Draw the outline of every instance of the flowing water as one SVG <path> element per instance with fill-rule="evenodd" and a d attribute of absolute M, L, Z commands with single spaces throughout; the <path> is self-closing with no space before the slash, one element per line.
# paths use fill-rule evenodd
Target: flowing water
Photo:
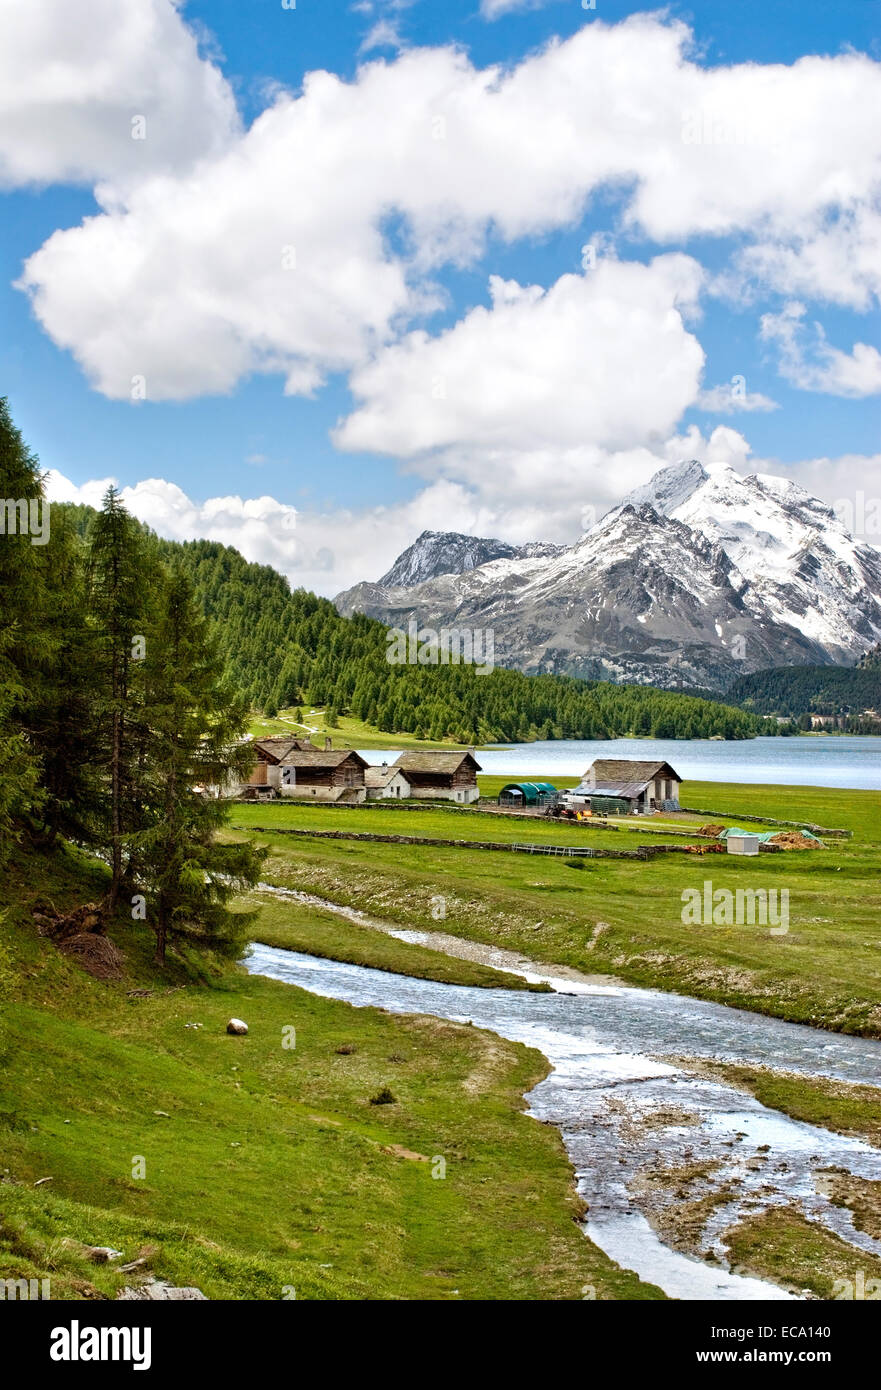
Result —
<path fill-rule="evenodd" d="M 585 1231 L 611 1258 L 680 1299 L 787 1299 L 785 1291 L 728 1268 L 722 1235 L 739 1220 L 773 1206 L 794 1206 L 844 1239 L 853 1253 L 839 1277 L 854 1280 L 862 1251 L 881 1254 L 881 1243 L 855 1228 L 848 1208 L 834 1205 L 824 1193 L 823 1170 L 833 1168 L 876 1181 L 881 1180 L 881 1152 L 867 1144 L 789 1118 L 728 1085 L 691 1069 L 700 1059 L 764 1065 L 778 1070 L 881 1086 L 881 1042 L 827 1033 L 763 1016 L 537 963 L 511 953 L 435 932 L 403 931 L 308 895 L 261 885 L 264 892 L 321 905 L 410 941 L 550 983 L 553 994 L 441 984 L 255 944 L 246 963 L 249 969 L 352 1004 L 468 1022 L 541 1050 L 553 1070 L 527 1097 L 530 1114 L 559 1127 L 589 1211 Z M 706 1198 L 696 1254 L 685 1250 L 679 1219 L 685 1203 Z"/>

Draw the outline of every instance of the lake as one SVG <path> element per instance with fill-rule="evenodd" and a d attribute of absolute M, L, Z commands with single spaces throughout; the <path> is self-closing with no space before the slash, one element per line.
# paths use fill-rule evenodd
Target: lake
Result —
<path fill-rule="evenodd" d="M 762 737 L 740 741 L 630 739 L 550 741 L 494 746 L 476 754 L 484 772 L 520 779 L 541 774 L 548 776 L 580 776 L 595 758 L 667 759 L 683 779 L 709 781 L 818 786 L 881 790 L 881 737 L 849 735 Z M 395 750 L 358 750 L 370 763 L 393 762 L 400 754 Z"/>

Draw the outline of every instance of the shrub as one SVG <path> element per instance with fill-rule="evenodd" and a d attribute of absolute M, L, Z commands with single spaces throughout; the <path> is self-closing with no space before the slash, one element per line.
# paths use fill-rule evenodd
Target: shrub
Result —
<path fill-rule="evenodd" d="M 370 1105 L 383 1105 L 397 1103 L 396 1098 L 388 1086 L 385 1086 L 378 1091 L 376 1095 L 370 1098 Z"/>

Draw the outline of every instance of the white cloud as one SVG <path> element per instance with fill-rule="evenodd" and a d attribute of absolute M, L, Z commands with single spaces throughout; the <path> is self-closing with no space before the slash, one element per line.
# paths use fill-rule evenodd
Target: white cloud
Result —
<path fill-rule="evenodd" d="M 196 501 L 171 481 L 153 478 L 121 490 L 120 497 L 130 512 L 164 537 L 175 540 L 210 539 L 234 547 L 251 561 L 270 565 L 286 575 L 293 585 L 331 596 L 367 576 L 380 574 L 421 531 L 433 527 L 441 517 L 445 526 L 479 534 L 495 517 L 460 485 L 442 481 L 425 489 L 411 501 L 356 511 L 343 509 L 330 513 L 305 513 L 268 495 L 250 499 L 229 495 Z M 108 487 L 118 481 L 111 477 L 90 481 L 78 486 L 56 470 L 49 470 L 46 481 L 47 495 L 52 502 L 77 502 L 98 508 Z"/>
<path fill-rule="evenodd" d="M 744 378 L 734 377 L 730 383 L 717 385 L 702 391 L 694 404 L 700 409 L 709 413 L 730 414 L 745 412 L 768 412 L 779 408 L 779 404 L 761 393 L 746 391 Z"/>
<path fill-rule="evenodd" d="M 0 0 L 0 186 L 61 181 L 94 182 L 109 180 L 126 187 L 157 168 L 184 168 L 197 157 L 218 152 L 239 132 L 234 96 L 217 67 L 200 55 L 196 39 L 170 0 L 28 0 Z M 143 117 L 143 138 L 133 138 L 133 121 Z"/>
<path fill-rule="evenodd" d="M 396 50 L 404 47 L 396 23 L 384 18 L 377 21 L 369 31 L 358 49 L 361 54 L 384 48 L 392 48 Z"/>
<path fill-rule="evenodd" d="M 800 389 L 853 398 L 860 398 L 881 392 L 881 355 L 875 347 L 858 341 L 849 354 L 829 344 L 820 323 L 813 323 L 811 332 L 805 323 L 806 306 L 798 301 L 789 301 L 779 314 L 765 314 L 761 320 L 761 338 L 777 346 L 780 358 L 779 371 L 784 378 Z"/>
<path fill-rule="evenodd" d="M 614 27 L 595 21 L 508 69 L 478 69 L 453 48 L 411 50 L 391 62 L 373 61 L 349 83 L 327 72 L 311 73 L 297 98 L 282 94 L 242 138 L 184 174 L 144 179 L 137 187 L 104 187 L 105 213 L 70 231 L 57 232 L 27 263 L 24 279 L 40 322 L 58 344 L 72 351 L 97 388 L 116 399 L 129 396 L 132 376 L 145 376 L 148 398 L 173 399 L 226 390 L 254 371 L 281 371 L 291 392 L 313 391 L 326 372 L 359 366 L 437 299 L 430 278 L 433 266 L 477 258 L 490 228 L 508 240 L 577 222 L 592 191 L 610 183 L 628 189 L 626 221 L 661 243 L 696 235 L 742 234 L 755 240 L 732 274 L 796 282 L 823 265 L 822 293 L 843 303 L 863 303 L 880 282 L 870 254 L 878 220 L 873 209 L 881 176 L 881 125 L 864 119 L 881 92 L 881 66 L 858 54 L 769 66 L 700 67 L 689 59 L 690 32 L 683 24 L 637 15 Z M 401 218 L 409 254 L 395 253 L 382 233 L 390 213 Z M 296 257 L 296 269 L 283 267 L 284 247 Z M 848 240 L 847 256 L 834 252 L 839 234 Z M 752 113 L 748 132 L 739 130 L 743 110 Z"/>
<path fill-rule="evenodd" d="M 881 292 L 881 211 L 864 200 L 851 206 L 840 205 L 832 211 L 821 210 L 805 220 L 805 226 L 787 241 L 762 239 L 737 253 L 734 269 L 721 277 L 721 288 L 737 297 L 754 299 L 760 292 L 770 290 L 845 306 L 859 312 L 868 311 Z"/>
<path fill-rule="evenodd" d="M 505 14 L 522 11 L 539 9 L 550 3 L 550 0 L 481 0 L 480 7 L 480 13 L 483 18 L 490 21 L 494 20 Z M 595 0 L 593 5 L 588 5 L 583 8 L 595 8 Z"/>
<path fill-rule="evenodd" d="M 536 494 L 545 483 L 554 488 L 588 471 L 609 452 L 636 448 L 667 436 L 697 395 L 705 356 L 698 341 L 684 326 L 682 311 L 692 311 L 703 277 L 698 263 L 676 253 L 657 258 L 651 265 L 603 260 L 582 275 L 565 275 L 547 290 L 491 277 L 491 308 L 478 307 L 437 338 L 416 331 L 352 374 L 351 387 L 359 405 L 334 433 L 338 447 L 384 453 L 415 461 L 417 471 L 459 477 L 483 485 L 496 473 L 506 489 L 523 483 Z"/>

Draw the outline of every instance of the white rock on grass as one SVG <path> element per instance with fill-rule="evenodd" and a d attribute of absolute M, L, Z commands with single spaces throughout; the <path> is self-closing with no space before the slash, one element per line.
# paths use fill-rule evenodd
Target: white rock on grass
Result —
<path fill-rule="evenodd" d="M 161 1280 L 152 1280 L 142 1285 L 123 1289 L 117 1296 L 117 1301 L 208 1301 L 205 1295 L 196 1287 L 174 1287 Z"/>

